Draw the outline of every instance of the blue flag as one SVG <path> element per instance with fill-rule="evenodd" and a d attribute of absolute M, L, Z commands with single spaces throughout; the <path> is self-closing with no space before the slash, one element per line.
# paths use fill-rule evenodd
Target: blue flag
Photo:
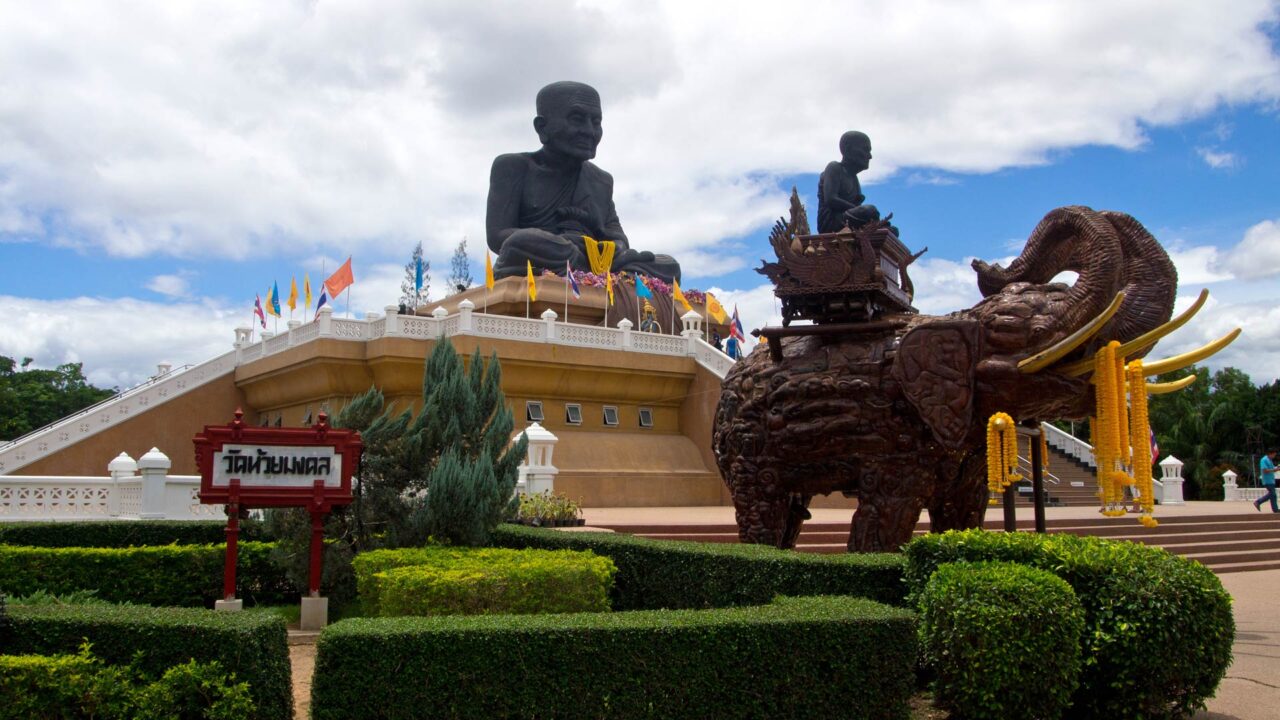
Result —
<path fill-rule="evenodd" d="M 327 303 L 327 297 L 326 290 L 322 289 L 316 305 L 316 309 L 317 311 L 323 306 Z"/>
<path fill-rule="evenodd" d="M 415 292 L 420 293 L 423 285 L 423 262 L 420 256 L 416 261 Z"/>
<path fill-rule="evenodd" d="M 281 312 L 280 307 L 278 285 L 273 280 L 273 286 L 270 301 L 272 311 L 274 315 L 279 316 Z"/>
<path fill-rule="evenodd" d="M 641 299 L 652 298 L 652 293 L 644 281 L 643 276 L 636 274 L 636 290 L 637 298 Z"/>

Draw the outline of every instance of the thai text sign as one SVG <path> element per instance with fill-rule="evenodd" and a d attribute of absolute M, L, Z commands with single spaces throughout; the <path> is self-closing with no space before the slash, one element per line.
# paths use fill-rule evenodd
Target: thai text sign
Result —
<path fill-rule="evenodd" d="M 202 503 L 230 504 L 240 507 L 305 507 L 314 512 L 328 512 L 331 507 L 352 503 L 351 480 L 356 471 L 363 449 L 359 434 L 355 431 L 329 428 L 326 415 L 321 414 L 319 422 L 310 427 L 288 428 L 252 427 L 243 423 L 243 413 L 237 411 L 235 420 L 227 425 L 207 426 L 194 439 L 196 458 L 201 477 L 200 499 Z"/>
<path fill-rule="evenodd" d="M 228 486 L 232 477 L 239 479 L 241 487 L 254 486 L 289 487 L 313 487 L 315 479 L 322 480 L 325 487 L 340 487 L 341 458 L 331 446 L 279 446 L 225 445 L 214 456 L 212 486 Z"/>

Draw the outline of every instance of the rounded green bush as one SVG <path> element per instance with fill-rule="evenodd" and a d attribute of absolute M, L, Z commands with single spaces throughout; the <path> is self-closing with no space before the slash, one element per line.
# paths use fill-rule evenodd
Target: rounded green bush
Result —
<path fill-rule="evenodd" d="M 1080 667 L 1079 639 L 1084 626 L 1084 613 L 1074 592 L 1064 581 L 1048 572 L 1016 564 L 1014 563 L 943 564 L 933 575 L 920 596 L 921 610 L 920 638 L 924 660 L 937 676 L 935 688 L 937 703 L 970 720 L 1036 719 L 1049 720 L 1061 717 L 1078 683 Z"/>
<path fill-rule="evenodd" d="M 1071 717 L 1086 720 L 1145 720 L 1186 717 L 1202 707 L 1213 694 L 1231 662 L 1235 627 L 1230 598 L 1217 577 L 1203 565 L 1160 549 L 1130 542 L 1060 534 L 1005 533 L 970 530 L 920 536 L 904 547 L 908 593 L 917 600 L 936 568 L 945 563 L 996 560 L 1019 563 L 1051 572 L 1071 585 L 1085 611 L 1085 630 L 1081 638 L 1082 669 L 1080 683 L 1071 704 Z"/>

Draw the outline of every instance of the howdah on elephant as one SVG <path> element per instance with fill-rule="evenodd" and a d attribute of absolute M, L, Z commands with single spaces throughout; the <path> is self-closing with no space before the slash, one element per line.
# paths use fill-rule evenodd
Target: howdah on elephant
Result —
<path fill-rule="evenodd" d="M 1022 421 L 1089 417 L 1095 404 L 1090 382 L 1093 352 L 1111 340 L 1121 341 L 1127 358 L 1142 357 L 1163 334 L 1185 322 L 1200 304 L 1170 323 L 1176 290 L 1176 268 L 1156 240 L 1129 214 L 1067 206 L 1050 212 L 1033 231 L 1021 255 L 1006 268 L 976 260 L 973 264 L 984 299 L 971 308 L 938 317 L 899 312 L 836 333 L 781 336 L 780 359 L 762 345 L 731 369 L 723 384 L 713 432 L 713 447 L 723 477 L 732 494 L 741 541 L 793 547 L 813 496 L 837 491 L 859 498 L 847 546 L 854 551 L 893 550 L 909 540 L 923 508 L 928 510 L 933 531 L 980 527 L 987 502 L 985 444 L 986 418 L 1001 410 Z M 1061 271 L 1077 272 L 1074 283 L 1052 282 Z"/>

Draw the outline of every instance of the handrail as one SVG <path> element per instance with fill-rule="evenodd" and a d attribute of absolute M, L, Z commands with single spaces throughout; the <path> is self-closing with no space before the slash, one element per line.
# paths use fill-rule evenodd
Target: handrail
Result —
<path fill-rule="evenodd" d="M 195 367 L 191 364 L 186 364 L 157 375 L 123 391 L 118 392 L 100 401 L 54 421 L 44 426 L 32 430 L 18 437 L 0 444 L 0 453 L 22 441 L 46 431 L 58 425 L 91 413 L 108 404 L 124 399 L 153 384 L 174 374 Z"/>
<path fill-rule="evenodd" d="M 1045 435 L 1047 443 L 1070 456 L 1092 467 L 1096 467 L 1096 462 L 1094 456 L 1094 449 L 1092 445 L 1048 423 L 1041 423 L 1041 428 Z"/>
<path fill-rule="evenodd" d="M 1020 455 L 1018 457 L 1020 470 L 1024 463 L 1029 474 L 1032 469 L 1031 460 Z M 1054 474 L 1050 472 L 1044 472 L 1043 478 L 1054 484 L 1060 484 L 1060 479 Z M 1026 479 L 1030 481 L 1029 475 Z"/>

